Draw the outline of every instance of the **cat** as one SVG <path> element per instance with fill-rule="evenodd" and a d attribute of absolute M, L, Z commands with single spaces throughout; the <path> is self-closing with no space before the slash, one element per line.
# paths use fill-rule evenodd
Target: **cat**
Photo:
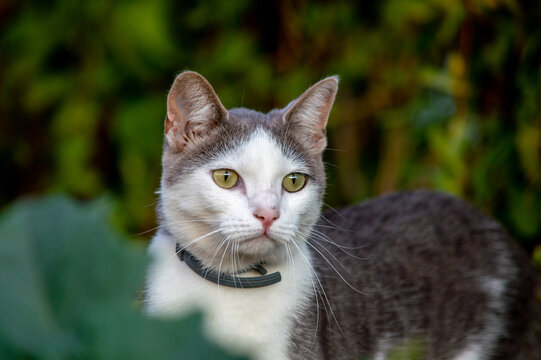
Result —
<path fill-rule="evenodd" d="M 540 359 L 538 312 L 535 296 L 536 277 L 527 256 L 497 223 L 462 200 L 436 191 L 416 191 L 386 195 L 349 207 L 320 214 L 326 182 L 322 154 L 326 146 L 326 125 L 338 88 L 338 76 L 324 78 L 283 109 L 275 109 L 266 114 L 243 108 L 226 110 L 208 81 L 197 73 L 186 71 L 177 76 L 167 98 L 160 198 L 157 210 L 160 226 L 149 247 L 152 263 L 147 277 L 146 311 L 155 317 L 180 317 L 194 310 L 203 310 L 205 329 L 210 337 L 229 350 L 258 359 L 475 359 Z"/>

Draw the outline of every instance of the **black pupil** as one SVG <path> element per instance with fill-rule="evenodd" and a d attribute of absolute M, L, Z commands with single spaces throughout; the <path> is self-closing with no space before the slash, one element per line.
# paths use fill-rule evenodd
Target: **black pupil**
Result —
<path fill-rule="evenodd" d="M 225 171 L 224 174 L 224 181 L 227 182 L 229 175 L 230 175 L 228 171 Z"/>
<path fill-rule="evenodd" d="M 291 174 L 290 178 L 293 185 L 295 185 L 297 178 L 295 174 Z"/>

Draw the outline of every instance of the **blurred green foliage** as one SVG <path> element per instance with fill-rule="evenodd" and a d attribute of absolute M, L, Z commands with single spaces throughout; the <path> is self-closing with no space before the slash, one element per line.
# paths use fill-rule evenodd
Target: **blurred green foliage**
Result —
<path fill-rule="evenodd" d="M 0 359 L 232 359 L 202 337 L 199 316 L 193 316 L 180 321 L 167 321 L 151 319 L 142 314 L 134 300 L 143 280 L 146 264 L 143 248 L 130 243 L 106 226 L 106 213 L 103 203 L 97 202 L 84 206 L 78 205 L 62 197 L 51 197 L 20 203 L 4 211 L 0 219 L 0 306 L 2 313 L 0 324 Z"/>
<path fill-rule="evenodd" d="M 427 346 L 426 342 L 421 338 L 414 338 L 406 340 L 402 343 L 395 346 L 390 350 L 388 356 L 390 360 L 417 360 L 426 358 L 426 352 Z"/>
<path fill-rule="evenodd" d="M 1 163 L 1 205 L 23 195 L 62 190 L 83 199 L 107 193 L 114 200 L 116 224 L 131 234 L 154 228 L 154 192 L 159 184 L 161 147 L 166 94 L 177 72 L 186 69 L 196 70 L 208 78 L 227 107 L 243 106 L 265 111 L 285 105 L 314 82 L 329 74 L 341 75 L 341 87 L 329 126 L 329 150 L 326 154 L 330 179 L 326 204 L 340 206 L 388 191 L 423 187 L 441 189 L 465 197 L 496 217 L 530 249 L 541 239 L 541 50 L 540 3 L 536 1 L 496 0 L 428 0 L 252 2 L 144 0 L 122 1 L 35 1 L 3 2 L 0 8 L 0 155 L 9 161 Z"/>

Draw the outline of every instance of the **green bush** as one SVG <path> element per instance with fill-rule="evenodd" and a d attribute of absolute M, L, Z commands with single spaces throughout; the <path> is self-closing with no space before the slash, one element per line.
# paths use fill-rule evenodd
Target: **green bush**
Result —
<path fill-rule="evenodd" d="M 0 156 L 9 160 L 0 164 L 0 204 L 5 205 L 23 194 L 62 191 L 87 200 L 106 193 L 115 203 L 115 223 L 131 235 L 155 227 L 153 206 L 160 173 L 160 158 L 166 93 L 176 73 L 184 69 L 199 71 L 210 80 L 227 107 L 245 106 L 264 111 L 286 104 L 314 82 L 329 74 L 341 74 L 341 87 L 329 125 L 329 148 L 326 155 L 330 180 L 326 203 L 338 207 L 389 191 L 422 187 L 440 189 L 465 197 L 496 217 L 529 249 L 541 239 L 541 103 L 539 2 L 508 0 L 445 1 L 437 0 L 390 0 L 370 2 L 338 1 L 283 2 L 134 0 L 113 2 L 102 0 L 89 2 L 65 0 L 41 1 L 8 2 L 0 10 Z"/>

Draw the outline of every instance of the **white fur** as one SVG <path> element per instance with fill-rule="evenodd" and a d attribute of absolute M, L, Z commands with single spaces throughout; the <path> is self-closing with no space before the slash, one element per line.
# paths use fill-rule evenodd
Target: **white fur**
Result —
<path fill-rule="evenodd" d="M 167 316 L 181 316 L 196 309 L 203 310 L 206 330 L 211 337 L 227 348 L 239 352 L 246 352 L 256 359 L 286 359 L 288 343 L 294 319 L 299 310 L 307 304 L 308 295 L 314 290 L 309 254 L 303 241 L 317 219 L 319 202 L 316 187 L 309 182 L 304 189 L 295 193 L 285 192 L 281 186 L 283 177 L 292 172 L 308 172 L 306 166 L 299 160 L 285 154 L 271 137 L 262 131 L 258 131 L 244 144 L 231 153 L 217 154 L 215 159 L 204 165 L 170 188 L 163 185 L 161 190 L 166 222 L 175 239 L 162 235 L 155 236 L 149 251 L 153 258 L 153 264 L 148 276 L 147 309 L 152 315 Z M 280 216 L 269 229 L 268 235 L 281 244 L 279 256 L 266 267 L 269 272 L 280 271 L 283 281 L 266 287 L 253 289 L 238 289 L 219 286 L 200 277 L 179 260 L 175 253 L 175 243 L 178 239 L 184 245 L 198 238 L 192 245 L 201 248 L 216 249 L 222 241 L 239 244 L 244 240 L 262 235 L 262 224 L 253 214 L 254 206 L 279 205 Z M 212 180 L 212 170 L 221 168 L 233 169 L 241 176 L 245 191 L 219 188 Z M 233 272 L 244 266 L 233 257 L 226 269 L 224 257 L 230 257 L 225 252 L 221 258 L 212 258 L 213 264 L 224 270 Z M 308 209 L 313 209 L 306 216 L 300 217 Z M 262 245 L 262 254 L 267 249 Z"/>
<path fill-rule="evenodd" d="M 486 292 L 489 297 L 489 305 L 490 311 L 487 312 L 484 329 L 479 333 L 470 337 L 468 344 L 453 360 L 484 360 L 490 358 L 497 340 L 504 332 L 504 325 L 501 319 L 496 313 L 501 313 L 506 311 L 505 292 L 507 285 L 507 280 L 502 278 L 487 276 L 479 278 L 479 286 Z M 388 358 L 388 352 L 396 345 L 391 341 L 392 337 L 391 334 L 385 334 L 379 341 L 374 356 L 374 360 L 384 360 Z M 500 266 L 503 271 L 512 274 L 514 271 L 508 258 L 502 258 Z"/>
<path fill-rule="evenodd" d="M 489 298 L 489 310 L 486 316 L 484 329 L 478 334 L 471 337 L 469 345 L 453 360 L 482 360 L 490 358 L 493 354 L 494 348 L 499 337 L 504 335 L 504 331 L 505 325 L 497 314 L 507 311 L 507 305 L 505 301 L 505 291 L 508 280 L 501 278 L 488 276 L 480 278 L 479 283 L 480 287 L 486 292 Z M 507 258 L 502 257 L 500 266 L 503 271 L 513 275 L 514 271 Z"/>
<path fill-rule="evenodd" d="M 300 98 L 293 101 L 287 106 L 289 113 L 294 107 L 295 109 L 294 115 L 298 123 L 305 124 L 308 128 L 323 130 L 326 124 L 329 114 L 337 89 L 338 77 L 334 76 L 325 79 L 316 84 L 306 91 Z"/>
<path fill-rule="evenodd" d="M 154 259 L 154 264 L 149 274 L 147 310 L 150 314 L 167 317 L 179 317 L 195 310 L 203 311 L 205 328 L 210 337 L 229 350 L 239 353 L 246 353 L 257 359 L 287 359 L 287 348 L 293 320 L 297 311 L 304 306 L 308 293 L 312 291 L 311 278 L 299 254 L 294 260 L 294 266 L 287 264 L 266 269 L 270 272 L 281 271 L 282 282 L 266 287 L 254 289 L 238 289 L 219 286 L 202 278 L 187 267 L 185 263 L 180 262 L 175 253 L 174 243 L 165 237 L 155 237 L 149 251 Z"/>
<path fill-rule="evenodd" d="M 382 337 L 378 342 L 377 344 L 376 351 L 373 357 L 374 360 L 385 360 L 387 357 L 388 352 L 392 349 L 393 345 L 391 341 L 392 337 L 393 336 L 389 333 L 385 333 Z"/>
<path fill-rule="evenodd" d="M 194 105 L 194 109 L 190 113 L 190 121 L 194 122 L 195 123 L 204 123 L 206 119 L 210 118 L 214 112 L 215 110 L 213 105 L 209 103 L 206 103 L 202 101 L 200 101 Z"/>
<path fill-rule="evenodd" d="M 472 343 L 474 344 L 471 344 L 456 357 L 455 356 L 454 360 L 481 360 L 486 358 L 482 350 L 483 350 L 481 345 L 477 343 Z"/>
<path fill-rule="evenodd" d="M 189 109 L 189 121 L 193 122 L 197 124 L 203 124 L 207 122 L 209 118 L 213 118 L 213 114 L 217 112 L 214 104 L 210 98 L 209 98 L 208 94 L 199 82 L 195 82 L 190 84 L 189 92 L 191 93 L 189 100 L 190 104 Z M 187 100 L 183 100 L 179 95 L 176 100 L 177 102 L 177 108 L 182 109 L 187 105 L 182 103 Z"/>
<path fill-rule="evenodd" d="M 506 299 L 505 291 L 508 285 L 509 280 L 515 276 L 516 271 L 510 259 L 506 256 L 507 250 L 498 242 L 493 245 L 500 247 L 498 252 L 502 254 L 499 259 L 499 265 L 500 275 L 488 275 L 480 277 L 478 281 L 480 287 L 488 296 L 488 305 L 490 310 L 486 312 L 485 321 L 485 325 L 483 331 L 472 338 L 469 347 L 455 360 L 481 360 L 490 358 L 493 355 L 495 347 L 499 338 L 505 334 L 505 324 L 502 318 L 498 314 L 506 313 L 508 305 Z"/>
<path fill-rule="evenodd" d="M 295 114 L 298 118 L 299 123 L 309 124 L 314 122 L 318 122 L 322 117 L 328 115 L 319 110 L 328 102 L 328 97 L 327 93 L 317 92 L 319 91 L 314 91 L 309 94 L 311 95 L 304 99 L 304 102 L 302 107 L 302 111 L 297 111 Z"/>

